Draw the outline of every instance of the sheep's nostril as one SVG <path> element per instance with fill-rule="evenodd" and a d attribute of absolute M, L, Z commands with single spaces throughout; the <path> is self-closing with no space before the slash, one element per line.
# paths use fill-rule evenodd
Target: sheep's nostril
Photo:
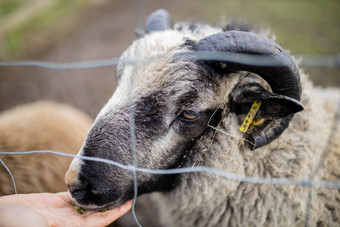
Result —
<path fill-rule="evenodd" d="M 86 186 L 78 184 L 70 184 L 72 185 L 67 185 L 68 187 L 68 189 L 73 198 L 77 200 L 82 200 L 86 197 L 87 191 L 88 191 Z"/>
<path fill-rule="evenodd" d="M 76 199 L 83 199 L 85 196 L 87 192 L 87 190 L 85 189 L 75 189 L 75 191 L 74 189 L 72 193 L 71 191 L 72 196 Z"/>
<path fill-rule="evenodd" d="M 83 196 L 86 192 L 88 187 L 88 183 L 86 182 L 81 182 L 77 183 L 67 184 L 68 189 L 71 194 L 76 197 L 77 196 Z"/>
<path fill-rule="evenodd" d="M 76 190 L 83 190 L 84 189 L 81 185 L 77 184 L 70 184 L 68 185 L 67 186 L 69 191 L 72 195 Z"/>

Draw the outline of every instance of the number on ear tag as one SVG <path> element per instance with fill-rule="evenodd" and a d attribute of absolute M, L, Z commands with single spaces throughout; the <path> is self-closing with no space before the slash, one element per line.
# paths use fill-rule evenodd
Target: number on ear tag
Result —
<path fill-rule="evenodd" d="M 243 123 L 240 128 L 240 131 L 244 133 L 247 132 L 247 131 L 254 119 L 261 105 L 261 101 L 255 101 L 252 106 L 245 119 Z M 257 121 L 254 125 L 254 126 L 257 125 Z"/>

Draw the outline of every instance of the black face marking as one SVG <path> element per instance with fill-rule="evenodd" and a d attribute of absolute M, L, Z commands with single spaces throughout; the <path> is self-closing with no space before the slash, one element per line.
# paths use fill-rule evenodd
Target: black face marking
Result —
<path fill-rule="evenodd" d="M 135 126 L 137 131 L 142 131 L 147 132 L 147 136 L 146 134 L 142 136 L 142 133 L 139 135 L 144 139 L 148 137 L 152 137 L 157 134 L 163 134 L 165 129 L 164 123 L 165 109 L 166 111 L 165 102 L 166 94 L 162 91 L 157 91 L 146 97 L 143 97 L 133 105 L 134 115 Z"/>
<path fill-rule="evenodd" d="M 83 149 L 83 155 L 104 158 L 126 165 L 132 165 L 134 160 L 130 128 L 130 118 L 129 114 L 133 113 L 136 144 L 137 162 L 139 167 L 154 169 L 166 169 L 175 168 L 181 163 L 186 152 L 209 128 L 208 124 L 215 126 L 221 118 L 221 110 L 216 112 L 216 106 L 208 107 L 200 101 L 202 94 L 211 93 L 217 88 L 218 75 L 214 75 L 206 66 L 195 60 L 183 59 L 174 57 L 170 65 L 177 66 L 167 71 L 168 81 L 161 86 L 145 89 L 145 94 L 136 97 L 133 103 L 128 103 L 124 106 L 120 105 L 119 109 L 110 106 L 106 108 L 106 112 L 96 121 L 89 133 Z M 120 205 L 133 197 L 133 174 L 118 167 L 102 163 L 83 161 L 79 176 L 84 188 L 74 194 L 75 199 L 82 205 L 95 204 L 100 207 L 112 207 Z M 172 189 L 178 175 L 154 175 L 143 173 L 138 173 L 138 194 L 148 193 L 154 191 L 164 191 Z M 193 120 L 183 120 L 180 115 L 186 113 L 197 113 L 198 117 Z M 195 47 L 195 42 L 188 40 L 184 46 L 187 51 L 189 46 Z"/>

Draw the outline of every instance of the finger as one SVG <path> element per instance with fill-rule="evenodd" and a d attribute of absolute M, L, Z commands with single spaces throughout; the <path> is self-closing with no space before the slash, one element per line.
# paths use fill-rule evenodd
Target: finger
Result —
<path fill-rule="evenodd" d="M 71 200 L 70 196 L 68 192 L 60 192 L 55 194 L 65 201 L 69 203 L 72 202 L 72 198 Z"/>
<path fill-rule="evenodd" d="M 85 224 L 86 222 L 86 226 L 105 226 L 110 224 L 122 216 L 130 210 L 132 205 L 132 201 L 128 201 L 128 202 L 117 208 L 103 212 L 97 212 L 90 215 L 85 218 L 86 219 Z"/>

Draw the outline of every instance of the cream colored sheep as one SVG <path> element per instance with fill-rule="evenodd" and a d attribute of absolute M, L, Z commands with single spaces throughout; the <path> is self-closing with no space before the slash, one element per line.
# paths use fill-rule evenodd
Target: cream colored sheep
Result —
<path fill-rule="evenodd" d="M 207 166 L 239 175 L 266 178 L 308 179 L 317 168 L 327 145 L 340 96 L 339 91 L 331 89 L 327 90 L 315 89 L 308 80 L 305 74 L 301 73 L 303 87 L 302 102 L 305 107 L 304 111 L 296 114 L 289 127 L 279 138 L 266 146 L 253 150 L 246 148 L 242 142 L 233 136 L 242 138 L 236 116 L 231 116 L 222 123 L 219 128 L 220 132 L 208 134 L 188 152 L 184 166 Z M 304 226 L 307 208 L 308 194 L 308 188 L 300 186 L 270 185 L 264 185 L 227 180 L 220 177 L 204 173 L 190 173 L 180 177 L 179 183 L 171 192 L 152 194 L 153 201 L 159 208 L 160 219 L 164 226 Z M 308 222 L 310 226 L 337 226 L 340 222 L 340 193 L 338 189 L 314 187 L 312 191 L 312 196 L 310 214 Z M 318 181 L 340 181 L 340 151 L 339 147 L 340 135 L 339 128 L 325 162 L 312 180 Z M 223 134 L 223 130 L 229 134 Z"/>
<path fill-rule="evenodd" d="M 224 29 L 207 25 L 180 23 L 171 28 L 166 10 L 158 10 L 148 18 L 146 29 L 146 34 L 135 41 L 123 54 L 118 69 L 119 82 L 116 91 L 97 117 L 79 154 L 109 159 L 126 165 L 133 164 L 135 159 L 139 167 L 151 169 L 168 169 L 184 167 L 204 166 L 235 174 L 241 177 L 307 179 L 317 170 L 330 137 L 340 96 L 338 89 L 315 89 L 305 73 L 298 69 L 291 56 L 280 46 L 260 31 L 243 31 L 231 24 Z M 308 188 L 297 185 L 268 185 L 240 182 L 205 173 L 193 173 L 173 175 L 152 174 L 137 172 L 138 194 L 153 193 L 154 203 L 158 205 L 161 221 L 165 227 L 219 226 L 304 226 L 306 219 Z M 74 158 L 65 178 L 73 200 L 85 209 L 94 210 L 116 207 L 134 197 L 134 178 L 132 173 L 111 165 Z M 338 226 L 340 222 L 340 189 L 313 187 L 309 222 L 310 226 Z M 339 146 L 334 145 L 325 162 L 314 176 L 313 180 L 340 181 Z M 239 130 L 254 101 L 262 102 L 255 119 L 265 119 L 265 122 L 244 133 Z M 143 59 L 139 64 L 126 64 L 132 59 Z M 131 119 L 133 119 L 134 138 L 131 134 Z M 211 51 L 218 56 L 211 56 Z"/>
<path fill-rule="evenodd" d="M 50 150 L 74 154 L 78 152 L 89 129 L 92 121 L 87 115 L 76 109 L 67 105 L 46 101 L 41 101 L 30 104 L 26 104 L 6 111 L 0 114 L 0 151 L 7 152 L 41 150 Z M 64 176 L 67 169 L 71 161 L 70 158 L 49 154 L 35 154 L 31 155 L 0 155 L 0 157 L 12 172 L 17 186 L 18 193 L 49 192 L 54 192 L 65 191 Z M 2 165 L 0 165 L 0 195 L 4 195 L 13 194 L 14 191 L 12 182 L 8 173 Z"/>

